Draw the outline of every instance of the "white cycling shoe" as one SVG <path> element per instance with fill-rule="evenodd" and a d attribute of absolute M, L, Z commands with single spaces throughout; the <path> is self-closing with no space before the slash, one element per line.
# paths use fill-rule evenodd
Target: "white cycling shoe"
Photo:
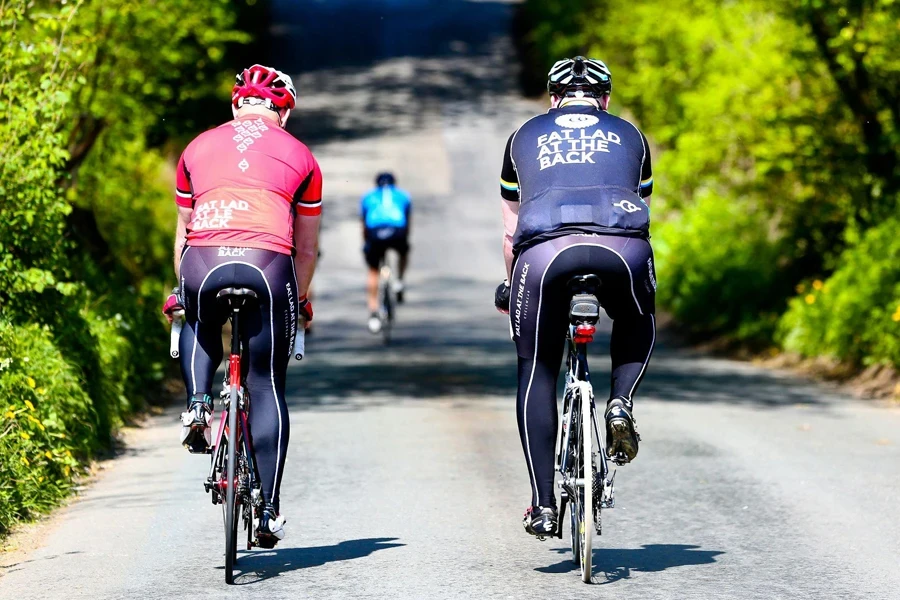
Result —
<path fill-rule="evenodd" d="M 373 313 L 369 318 L 367 323 L 368 329 L 372 334 L 377 334 L 381 332 L 382 328 L 382 321 L 376 313 Z"/>
<path fill-rule="evenodd" d="M 285 538 L 286 534 L 284 526 L 286 522 L 285 516 L 280 515 L 276 515 L 273 508 L 268 506 L 264 510 L 257 531 L 257 537 L 260 547 L 268 549 L 274 548 L 277 543 Z"/>
<path fill-rule="evenodd" d="M 181 414 L 181 443 L 192 453 L 207 453 L 211 445 L 211 429 L 210 425 L 212 417 L 212 399 L 208 396 L 204 395 L 202 400 L 193 400 L 189 409 Z"/>

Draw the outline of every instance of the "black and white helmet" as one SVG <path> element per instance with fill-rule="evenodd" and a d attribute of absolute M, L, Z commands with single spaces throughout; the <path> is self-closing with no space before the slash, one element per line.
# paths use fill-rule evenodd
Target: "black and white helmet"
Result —
<path fill-rule="evenodd" d="M 598 97 L 611 92 L 611 73 L 605 63 L 599 60 L 577 56 L 572 59 L 567 58 L 557 61 L 550 70 L 548 74 L 548 92 L 552 95 L 564 97 L 574 92 L 580 91 L 588 95 Z"/>

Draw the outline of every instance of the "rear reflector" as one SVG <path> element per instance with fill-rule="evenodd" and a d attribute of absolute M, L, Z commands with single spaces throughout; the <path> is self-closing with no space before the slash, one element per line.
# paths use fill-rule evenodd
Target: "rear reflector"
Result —
<path fill-rule="evenodd" d="M 593 336 L 596 331 L 596 327 L 592 324 L 583 323 L 576 326 L 574 340 L 577 343 L 587 343 L 593 341 Z"/>

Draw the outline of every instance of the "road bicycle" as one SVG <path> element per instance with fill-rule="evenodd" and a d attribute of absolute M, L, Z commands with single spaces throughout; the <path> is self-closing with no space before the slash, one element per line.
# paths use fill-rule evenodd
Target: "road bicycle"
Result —
<path fill-rule="evenodd" d="M 254 291 L 246 288 L 224 288 L 217 293 L 217 301 L 229 308 L 232 333 L 224 388 L 220 396 L 224 403 L 216 436 L 208 452 L 211 456 L 210 470 L 203 487 L 210 494 L 213 505 L 221 505 L 225 532 L 225 580 L 228 585 L 234 584 L 234 568 L 238 559 L 237 552 L 239 544 L 239 520 L 246 537 L 246 550 L 261 546 L 256 531 L 265 504 L 263 498 L 248 419 L 251 398 L 242 380 L 243 357 L 240 332 L 240 309 L 257 310 L 258 297 Z M 304 331 L 301 322 L 297 329 L 293 353 L 295 358 L 300 361 L 304 354 Z M 177 344 L 181 329 L 181 319 L 173 321 L 170 355 L 178 357 Z"/>
<path fill-rule="evenodd" d="M 614 490 L 615 469 L 611 473 L 605 450 L 605 429 L 599 427 L 587 360 L 587 344 L 592 341 L 600 315 L 600 304 L 596 295 L 602 281 L 595 274 L 573 277 L 567 284 L 571 295 L 567 341 L 568 350 L 565 392 L 556 445 L 556 468 L 561 476 L 557 484 L 561 489 L 561 502 L 556 537 L 562 538 L 566 506 L 570 504 L 570 531 L 573 560 L 580 568 L 582 579 L 586 584 L 591 582 L 593 533 L 601 535 L 601 510 L 615 507 Z M 609 459 L 619 465 L 627 461 L 626 457 L 618 455 Z"/>

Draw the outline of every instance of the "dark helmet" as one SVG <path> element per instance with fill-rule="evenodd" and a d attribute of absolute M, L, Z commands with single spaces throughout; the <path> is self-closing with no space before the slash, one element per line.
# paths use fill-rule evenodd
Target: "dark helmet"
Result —
<path fill-rule="evenodd" d="M 611 74 L 607 66 L 600 60 L 577 56 L 573 59 L 564 59 L 556 62 L 549 71 L 547 88 L 549 93 L 560 97 L 564 97 L 576 91 L 581 91 L 590 96 L 599 97 L 611 92 Z"/>
<path fill-rule="evenodd" d="M 375 180 L 378 187 L 391 186 L 395 185 L 396 180 L 393 174 L 389 172 L 383 172 L 378 174 Z"/>

